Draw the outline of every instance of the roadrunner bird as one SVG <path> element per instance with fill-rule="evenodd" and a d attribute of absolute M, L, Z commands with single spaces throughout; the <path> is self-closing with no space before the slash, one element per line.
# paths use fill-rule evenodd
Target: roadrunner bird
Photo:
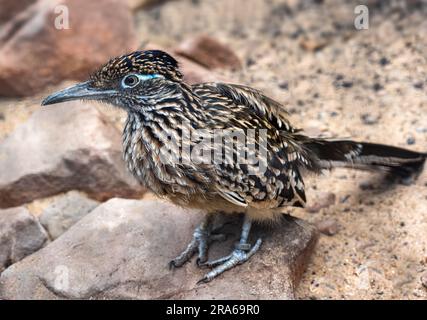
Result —
<path fill-rule="evenodd" d="M 164 197 L 181 206 L 204 209 L 208 212 L 205 221 L 195 230 L 192 240 L 186 249 L 169 264 L 174 267 L 180 267 L 196 253 L 198 265 L 212 268 L 201 281 L 207 282 L 227 270 L 246 261 L 260 248 L 261 238 L 252 246 L 248 241 L 252 220 L 274 220 L 281 215 L 282 208 L 286 206 L 304 206 L 306 201 L 302 173 L 306 171 L 318 172 L 336 167 L 381 170 L 405 176 L 420 170 L 426 158 L 426 154 L 385 145 L 345 140 L 335 141 L 308 137 L 292 126 L 283 107 L 277 102 L 250 87 L 223 83 L 205 83 L 190 85 L 184 82 L 176 60 L 165 52 L 154 50 L 150 51 L 139 51 L 112 59 L 87 81 L 53 94 L 43 101 L 42 106 L 77 99 L 88 99 L 102 101 L 124 109 L 128 115 L 123 134 L 123 146 L 124 158 L 129 169 L 140 182 L 158 196 Z M 207 252 L 209 243 L 222 237 L 213 230 L 213 216 L 220 212 L 245 214 L 240 240 L 229 256 L 213 261 L 208 261 Z M 185 133 L 197 130 L 213 134 L 228 132 L 243 134 L 244 142 L 225 145 L 222 135 L 219 144 L 201 143 L 205 138 L 184 139 Z M 208 155 L 220 152 L 219 160 L 199 161 L 200 148 Z M 257 161 L 240 160 L 238 156 L 242 154 L 257 156 Z"/>

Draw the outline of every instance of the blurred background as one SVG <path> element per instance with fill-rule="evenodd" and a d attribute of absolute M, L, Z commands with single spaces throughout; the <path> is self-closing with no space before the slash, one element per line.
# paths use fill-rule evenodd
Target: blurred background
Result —
<path fill-rule="evenodd" d="M 47 230 L 47 236 L 21 257 L 0 259 L 0 271 L 59 236 L 72 224 L 101 202 L 116 196 L 130 198 L 151 197 L 128 176 L 121 160 L 120 132 L 126 115 L 123 111 L 104 106 L 79 106 L 75 108 L 41 111 L 40 100 L 49 93 L 86 78 L 112 57 L 138 49 L 160 49 L 168 51 L 180 61 L 187 82 L 223 81 L 251 85 L 284 104 L 294 124 L 314 136 L 349 138 L 390 144 L 422 151 L 427 149 L 427 0 L 358 1 L 320 0 L 98 0 L 0 0 L 0 208 L 22 207 Z M 377 176 L 365 173 L 337 170 L 317 178 L 307 177 L 308 209 L 291 209 L 291 213 L 316 225 L 322 234 L 296 292 L 297 298 L 418 299 L 427 299 L 427 176 L 424 172 L 415 183 L 384 190 Z M 82 206 L 79 214 L 56 226 L 52 203 L 65 196 L 66 206 Z"/>

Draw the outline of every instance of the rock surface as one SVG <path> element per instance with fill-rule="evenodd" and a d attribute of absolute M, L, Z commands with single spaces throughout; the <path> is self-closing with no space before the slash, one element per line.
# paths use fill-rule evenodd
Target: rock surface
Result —
<path fill-rule="evenodd" d="M 227 46 L 220 42 L 216 39 L 206 35 L 199 35 L 199 36 L 187 39 L 178 46 L 175 50 L 176 53 L 196 62 L 201 65 L 209 69 L 237 69 L 241 68 L 241 63 L 237 55 Z"/>
<path fill-rule="evenodd" d="M 183 56 L 175 54 L 174 57 L 178 61 L 179 65 L 184 77 L 183 76 L 184 81 L 190 84 L 205 82 L 226 81 L 224 82 L 230 81 L 223 75 L 221 75 L 212 70 L 210 70 L 203 66 Z M 170 47 L 172 48 L 164 47 L 155 43 L 150 42 L 142 49 L 147 50 L 162 50 L 173 54 L 176 52 L 176 48 Z"/>
<path fill-rule="evenodd" d="M 18 1 L 14 0 L 0 0 L 0 25 L 6 22 L 22 11 L 29 6 L 37 1 L 38 0 L 22 0 Z"/>
<path fill-rule="evenodd" d="M 168 0 L 127 0 L 127 2 L 129 6 L 132 10 L 136 10 L 141 8 L 145 8 L 163 3 L 164 2 Z"/>
<path fill-rule="evenodd" d="M 306 211 L 310 213 L 316 213 L 320 211 L 322 209 L 327 208 L 335 203 L 336 199 L 336 195 L 334 193 L 330 192 L 325 192 L 321 194 L 320 194 L 318 198 L 314 203 L 307 207 L 306 206 Z"/>
<path fill-rule="evenodd" d="M 339 232 L 340 227 L 335 219 L 325 219 L 316 223 L 316 226 L 319 231 L 323 234 L 330 236 L 332 236 Z"/>
<path fill-rule="evenodd" d="M 200 222 L 202 215 L 196 211 L 189 212 L 165 202 L 154 200 L 134 200 L 112 199 L 97 208 L 78 222 L 59 238 L 35 254 L 7 269 L 0 277 L 0 299 L 59 299 L 66 298 L 121 299 L 125 298 L 136 299 L 203 299 L 294 299 L 294 290 L 306 265 L 317 239 L 317 235 L 313 227 L 297 219 L 285 218 L 281 225 L 271 228 L 257 226 L 253 230 L 250 240 L 252 242 L 258 237 L 264 237 L 264 242 L 259 252 L 248 262 L 226 273 L 208 284 L 196 285 L 197 281 L 204 275 L 207 270 L 197 268 L 194 259 L 179 269 L 169 270 L 168 262 L 184 248 L 191 237 L 193 229 Z M 230 253 L 236 239 L 233 235 L 227 242 L 213 243 L 210 258 Z M 224 232 L 238 235 L 241 223 L 241 219 L 234 219 L 225 227 Z"/>
<path fill-rule="evenodd" d="M 87 214 L 92 211 L 95 207 L 99 205 L 99 202 L 88 198 L 76 191 L 71 191 L 57 199 L 48 205 L 39 218 L 40 222 L 48 233 L 51 239 L 56 239 L 73 225 Z"/>
<path fill-rule="evenodd" d="M 47 243 L 48 237 L 45 231 L 36 218 L 29 213 L 28 210 L 22 207 L 9 208 L 11 209 L 0 210 L 0 273 L 10 265 L 15 263 L 27 256 L 38 250 Z"/>
<path fill-rule="evenodd" d="M 0 96 L 26 96 L 36 93 L 50 84 L 56 84 L 65 79 L 72 79 L 81 80 L 87 78 L 89 74 L 112 57 L 125 53 L 136 47 L 133 23 L 128 5 L 121 0 L 102 0 L 98 1 L 72 0 L 40 0 L 34 5 L 29 7 L 2 27 L 0 34 Z M 66 21 L 68 16 L 68 26 Z"/>
<path fill-rule="evenodd" d="M 74 102 L 50 107 L 41 108 L 33 114 L 28 121 L 22 124 L 0 144 L 0 167 L 8 169 L 0 171 L 0 208 L 16 206 L 38 198 L 44 197 L 71 190 L 82 190 L 95 199 L 107 199 L 115 196 L 130 197 L 139 197 L 143 191 L 134 178 L 128 173 L 122 158 L 121 134 L 98 110 L 96 104 Z"/>

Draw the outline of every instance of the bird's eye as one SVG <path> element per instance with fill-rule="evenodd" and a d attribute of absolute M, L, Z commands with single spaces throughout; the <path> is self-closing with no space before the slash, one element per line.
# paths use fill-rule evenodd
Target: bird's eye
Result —
<path fill-rule="evenodd" d="M 126 88 L 132 88 L 136 86 L 140 81 L 139 77 L 135 75 L 127 75 L 122 81 L 122 86 Z"/>

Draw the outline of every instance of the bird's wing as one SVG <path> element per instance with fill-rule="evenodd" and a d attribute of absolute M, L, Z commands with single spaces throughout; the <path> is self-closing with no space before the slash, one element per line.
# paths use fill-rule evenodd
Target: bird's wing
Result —
<path fill-rule="evenodd" d="M 299 130 L 293 128 L 285 116 L 286 112 L 279 103 L 267 97 L 255 89 L 243 86 L 218 83 L 196 84 L 191 88 L 203 100 L 205 109 L 209 112 L 212 125 L 219 129 L 243 129 L 245 133 L 246 143 L 249 139 L 248 129 L 257 129 L 256 139 L 243 146 L 227 145 L 223 146 L 224 162 L 216 164 L 217 188 L 219 194 L 228 201 L 241 206 L 251 205 L 270 207 L 278 207 L 286 205 L 303 206 L 306 202 L 303 181 L 299 169 L 307 161 L 299 147 L 297 139 Z M 242 153 L 248 155 L 255 155 L 255 162 L 242 162 L 240 157 Z M 264 134 L 258 129 L 264 129 Z"/>
<path fill-rule="evenodd" d="M 252 112 L 260 117 L 268 119 L 271 125 L 278 129 L 280 131 L 284 131 L 294 133 L 301 131 L 301 130 L 293 127 L 287 118 L 289 114 L 288 114 L 283 105 L 273 99 L 268 97 L 258 90 L 247 86 L 235 84 L 221 83 L 201 83 L 192 86 L 193 91 L 206 97 L 212 96 L 214 99 L 218 97 L 231 99 L 235 104 L 242 105 L 251 110 Z"/>

